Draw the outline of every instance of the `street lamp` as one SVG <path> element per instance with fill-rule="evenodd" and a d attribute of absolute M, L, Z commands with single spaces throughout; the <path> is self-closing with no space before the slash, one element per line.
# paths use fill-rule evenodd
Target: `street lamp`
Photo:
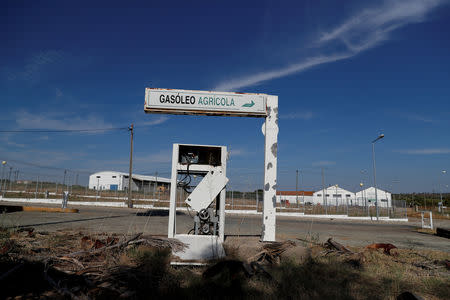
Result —
<path fill-rule="evenodd" d="M 376 139 L 372 141 L 372 151 L 373 165 L 374 179 L 375 197 L 376 203 L 375 201 L 376 207 L 376 214 L 377 222 L 379 219 L 379 206 L 377 194 L 376 174 L 375 152 L 375 142 L 376 142 L 381 139 L 384 138 L 384 134 L 380 134 Z"/>
<path fill-rule="evenodd" d="M 364 183 L 362 182 L 361 181 L 359 185 L 361 189 L 360 194 L 361 192 L 361 197 L 366 208 L 368 215 L 369 217 L 369 211 L 367 203 L 367 200 L 365 196 L 365 192 L 363 186 L 364 188 Z"/>

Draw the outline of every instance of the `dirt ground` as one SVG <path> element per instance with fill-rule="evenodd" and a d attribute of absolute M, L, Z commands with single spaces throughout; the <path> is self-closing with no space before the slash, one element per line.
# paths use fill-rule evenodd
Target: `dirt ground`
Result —
<path fill-rule="evenodd" d="M 392 243 L 399 247 L 409 249 L 437 250 L 446 252 L 450 252 L 450 244 L 448 239 L 424 233 L 418 232 L 419 220 L 414 219 L 407 223 L 401 222 L 394 223 L 334 220 L 326 219 L 313 219 L 286 217 L 277 217 L 277 240 L 301 238 L 307 238 L 323 243 L 330 237 L 345 245 L 361 247 L 373 243 Z M 79 213 L 60 213 L 26 212 L 20 211 L 0 214 L 0 226 L 13 229 L 14 228 L 33 227 L 39 230 L 54 232 L 60 230 L 83 231 L 89 233 L 104 233 L 131 234 L 140 232 L 153 235 L 167 236 L 168 211 L 156 210 L 78 206 Z M 260 235 L 262 222 L 261 216 L 249 215 L 227 215 L 225 233 L 228 237 L 239 236 L 256 237 Z M 193 222 L 191 217 L 187 214 L 178 212 L 177 217 L 177 233 L 186 233 L 192 228 Z M 435 226 L 450 227 L 450 222 L 445 220 L 435 220 Z M 0 203 L 0 205 L 11 205 L 11 203 Z"/>
<path fill-rule="evenodd" d="M 346 247 L 331 239 L 324 243 L 313 240 L 285 240 L 273 243 L 261 243 L 257 237 L 229 236 L 224 244 L 227 254 L 225 258 L 209 261 L 207 266 L 171 266 L 171 249 L 181 249 L 185 246 L 175 240 L 141 234 L 88 233 L 81 231 L 60 230 L 51 232 L 29 227 L 0 230 L 0 299 L 157 299 L 161 298 L 202 299 L 394 299 L 405 293 L 413 293 L 427 299 L 445 299 L 450 293 L 450 256 L 447 252 L 427 250 L 399 249 L 391 245 L 381 245 L 390 251 L 369 247 Z"/>

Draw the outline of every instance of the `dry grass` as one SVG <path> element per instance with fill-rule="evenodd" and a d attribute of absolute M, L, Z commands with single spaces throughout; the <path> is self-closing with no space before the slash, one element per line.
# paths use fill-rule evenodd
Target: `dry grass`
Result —
<path fill-rule="evenodd" d="M 203 299 L 207 298 L 225 299 L 393 299 L 404 290 L 414 292 L 427 299 L 446 299 L 450 293 L 450 272 L 442 262 L 450 259 L 449 253 L 434 251 L 395 249 L 392 256 L 378 250 L 350 247 L 356 254 L 344 254 L 326 249 L 316 242 L 303 246 L 298 244 L 282 254 L 280 264 L 264 264 L 265 273 L 255 273 L 252 277 L 241 271 L 228 268 L 210 277 L 203 277 L 204 267 L 170 267 L 170 249 L 134 244 L 114 249 L 74 256 L 66 256 L 76 251 L 85 251 L 126 240 L 130 237 L 102 234 L 86 236 L 79 232 L 59 232 L 53 233 L 35 232 L 30 229 L 21 232 L 0 230 L 0 285 L 6 287 L 2 291 L 5 298 L 22 295 L 26 298 L 67 298 L 114 299 L 120 297 L 126 299 L 171 298 Z M 262 245 L 257 238 L 230 238 L 225 245 L 228 256 L 225 260 L 244 261 L 262 249 Z M 52 285 L 44 275 L 52 277 L 58 286 Z"/>
<path fill-rule="evenodd" d="M 445 267 L 443 261 L 450 258 L 447 253 L 432 251 L 397 249 L 397 256 L 388 256 L 378 251 L 369 251 L 363 252 L 366 258 L 363 273 L 382 284 L 389 293 L 394 295 L 406 290 L 415 292 L 422 295 L 426 299 L 445 299 L 450 293 L 449 271 Z"/>
<path fill-rule="evenodd" d="M 432 215 L 433 219 L 450 220 L 450 216 L 448 212 L 444 213 L 440 213 L 436 208 L 433 208 L 432 211 Z M 408 214 L 408 218 L 414 218 L 421 219 L 421 213 L 420 211 L 416 212 L 414 209 L 410 208 L 409 207 L 407 212 Z M 427 212 L 425 215 L 425 216 L 428 220 L 429 215 Z M 428 208 L 427 211 L 431 209 L 429 208 Z"/>

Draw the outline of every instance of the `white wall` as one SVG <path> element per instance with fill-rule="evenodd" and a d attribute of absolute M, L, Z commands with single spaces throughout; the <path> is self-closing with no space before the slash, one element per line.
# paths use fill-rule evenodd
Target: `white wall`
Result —
<path fill-rule="evenodd" d="M 102 171 L 90 175 L 89 180 L 89 189 L 111 190 L 111 185 L 117 185 L 117 189 L 120 191 L 127 190 L 129 181 L 128 178 L 128 174 L 120 172 L 110 171 Z M 170 179 L 162 177 L 145 176 L 143 175 L 133 174 L 133 179 L 131 183 L 131 187 L 132 191 L 139 191 L 143 186 L 143 182 L 147 187 L 151 181 L 152 189 L 154 184 L 157 181 L 159 185 L 166 184 L 170 183 Z"/>
<path fill-rule="evenodd" d="M 89 180 L 89 189 L 111 190 L 111 185 L 116 185 L 118 186 L 118 190 L 123 190 L 124 186 L 123 181 L 124 183 L 124 179 L 122 173 L 118 172 L 110 171 L 103 171 L 105 172 L 100 172 L 90 175 Z"/>
<path fill-rule="evenodd" d="M 364 202 L 367 198 L 368 202 L 367 200 L 369 206 L 374 206 L 375 204 L 375 189 L 374 187 L 370 187 L 366 189 L 356 193 L 356 196 L 359 202 Z M 388 192 L 377 188 L 377 196 L 379 203 L 380 207 L 391 207 L 392 205 L 391 193 Z"/>

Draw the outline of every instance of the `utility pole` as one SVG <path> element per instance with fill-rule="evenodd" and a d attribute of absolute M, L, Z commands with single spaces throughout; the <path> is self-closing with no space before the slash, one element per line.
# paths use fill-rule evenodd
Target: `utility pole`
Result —
<path fill-rule="evenodd" d="M 299 207 L 298 196 L 298 174 L 299 172 L 297 168 L 296 173 L 296 200 L 297 208 Z"/>
<path fill-rule="evenodd" d="M 62 187 L 64 190 L 64 187 L 66 179 L 67 170 L 64 170 L 64 174 Z"/>
<path fill-rule="evenodd" d="M 231 191 L 231 195 L 232 201 L 231 199 L 232 203 L 232 209 L 234 209 L 234 193 L 232 188 Z"/>
<path fill-rule="evenodd" d="M 133 145 L 134 127 L 132 123 L 129 128 L 128 128 L 130 132 L 130 155 L 129 170 L 129 174 L 128 193 L 128 207 L 131 208 L 133 207 L 132 198 L 132 185 L 131 187 L 132 181 L 132 165 L 133 149 Z"/>

